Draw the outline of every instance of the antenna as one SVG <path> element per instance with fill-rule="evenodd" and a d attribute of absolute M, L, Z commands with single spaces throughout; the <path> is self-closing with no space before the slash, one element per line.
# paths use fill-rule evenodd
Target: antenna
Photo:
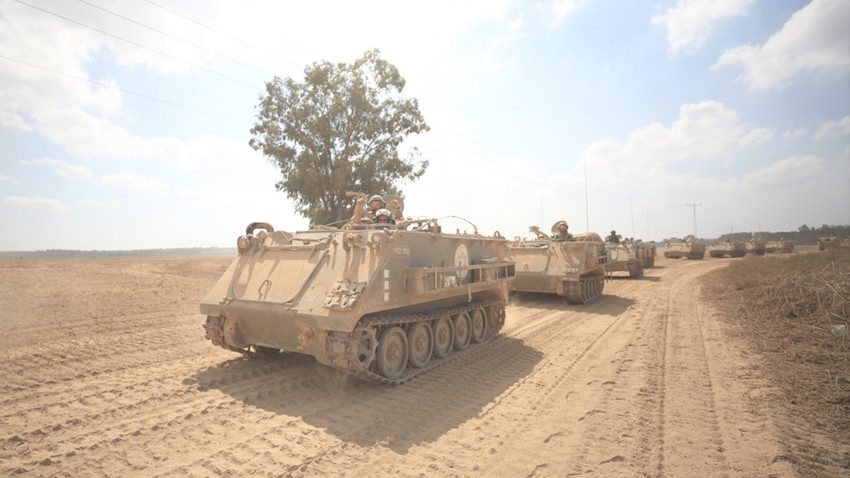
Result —
<path fill-rule="evenodd" d="M 697 226 L 696 211 L 696 207 L 703 205 L 700 203 L 696 203 L 692 204 L 687 204 L 688 207 L 693 207 L 694 227 L 694 238 L 697 239 Z"/>
<path fill-rule="evenodd" d="M 590 232 L 589 223 L 589 215 L 588 194 L 587 171 L 585 155 L 582 152 L 582 161 L 584 166 L 585 186 L 585 192 L 586 214 L 586 232 Z"/>
<path fill-rule="evenodd" d="M 631 216 L 632 228 L 632 237 L 633 237 L 637 236 L 635 230 L 634 219 L 634 215 L 632 203 L 631 192 L 629 192 L 629 203 Z"/>

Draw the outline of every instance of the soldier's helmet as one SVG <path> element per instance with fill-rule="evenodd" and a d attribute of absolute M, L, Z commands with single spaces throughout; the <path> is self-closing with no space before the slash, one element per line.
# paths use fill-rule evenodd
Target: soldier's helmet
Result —
<path fill-rule="evenodd" d="M 615 230 L 611 230 L 611 233 L 612 235 L 616 235 L 616 231 Z"/>
<path fill-rule="evenodd" d="M 563 220 L 561 220 L 557 222 L 552 226 L 551 230 L 553 234 L 557 234 L 560 233 L 560 226 L 564 225 L 567 231 L 568 229 L 568 225 L 567 221 Z"/>
<path fill-rule="evenodd" d="M 381 195 L 376 195 L 372 196 L 369 200 L 369 204 L 370 204 L 375 201 L 380 201 L 382 205 L 382 207 L 386 207 L 386 203 Z"/>
<path fill-rule="evenodd" d="M 391 218 L 391 211 L 385 208 L 383 208 L 376 211 L 375 215 L 376 219 L 380 217 L 385 216 L 388 218 Z"/>

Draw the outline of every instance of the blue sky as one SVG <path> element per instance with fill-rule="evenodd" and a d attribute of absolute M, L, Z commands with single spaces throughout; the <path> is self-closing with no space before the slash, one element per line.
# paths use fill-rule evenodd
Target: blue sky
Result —
<path fill-rule="evenodd" d="M 136 0 L 0 0 L 0 226 L 0 250 L 83 249 L 113 250 L 183 247 L 231 247 L 248 222 L 263 221 L 292 232 L 308 224 L 274 188 L 279 172 L 247 143 L 263 84 L 275 75 L 302 80 L 304 68 L 315 61 L 351 62 L 373 47 L 407 79 L 404 96 L 417 98 L 431 132 L 408 138 L 402 149 L 418 146 L 432 165 L 419 181 L 403 184 L 407 216 L 443 218 L 444 229 L 472 229 L 455 215 L 475 223 L 481 233 L 525 237 L 531 224 L 546 228 L 565 218 L 572 232 L 617 230 L 623 235 L 656 240 L 693 233 L 712 238 L 731 231 L 787 231 L 803 225 L 850 224 L 850 0 L 505 1 L 347 2 Z"/>

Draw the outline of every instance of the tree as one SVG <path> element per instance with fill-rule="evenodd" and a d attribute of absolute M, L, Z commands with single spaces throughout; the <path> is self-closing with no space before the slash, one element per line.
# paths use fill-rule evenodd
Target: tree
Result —
<path fill-rule="evenodd" d="M 304 83 L 277 77 L 266 83 L 266 92 L 260 96 L 256 123 L 251 129 L 252 137 L 249 144 L 280 169 L 282 180 L 276 184 L 276 189 L 295 201 L 298 212 L 309 219 L 312 225 L 333 223 L 352 217 L 354 200 L 344 194 L 348 190 L 366 193 L 402 194 L 396 183 L 402 180 L 417 180 L 429 165 L 415 147 L 402 160 L 397 149 L 407 135 L 428 131 L 428 126 L 418 108 L 418 100 L 403 98 L 400 94 L 406 84 L 396 67 L 381 58 L 379 50 L 374 49 L 366 52 L 352 64 L 317 62 L 305 68 Z"/>

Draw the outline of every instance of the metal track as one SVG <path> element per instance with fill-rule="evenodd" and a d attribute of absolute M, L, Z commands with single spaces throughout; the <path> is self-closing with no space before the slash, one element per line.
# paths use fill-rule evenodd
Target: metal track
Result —
<path fill-rule="evenodd" d="M 461 351 L 455 350 L 447 357 L 440 359 L 432 359 L 425 367 L 417 368 L 407 367 L 405 375 L 397 379 L 390 379 L 370 370 L 362 369 L 340 369 L 356 377 L 372 381 L 397 385 L 429 371 L 451 360 L 460 354 L 479 347 L 485 343 L 493 336 L 498 334 L 504 322 L 505 314 L 504 303 L 495 299 L 473 301 L 459 305 L 412 314 L 403 314 L 381 315 L 364 318 L 361 324 L 367 327 L 374 327 L 379 331 L 384 328 L 426 321 L 431 321 L 443 317 L 450 317 L 464 312 L 468 312 L 481 308 L 491 308 L 496 307 L 495 313 L 488 313 L 488 337 L 480 343 L 471 343 L 467 348 Z"/>

